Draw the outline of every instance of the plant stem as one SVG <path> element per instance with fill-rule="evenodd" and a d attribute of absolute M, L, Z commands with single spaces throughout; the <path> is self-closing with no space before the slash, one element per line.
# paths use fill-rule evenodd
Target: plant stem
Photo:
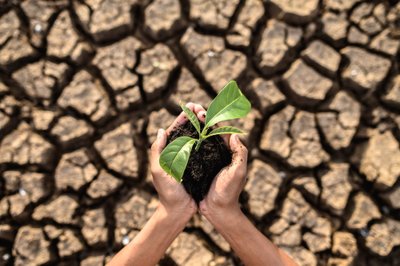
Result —
<path fill-rule="evenodd" d="M 199 134 L 199 139 L 202 139 L 207 133 L 208 127 L 204 127 L 200 135 Z"/>
<path fill-rule="evenodd" d="M 205 140 L 207 138 L 207 134 L 206 136 L 208 129 L 209 128 L 205 126 L 202 131 L 199 135 L 199 139 L 197 141 L 195 149 L 196 153 L 199 150 L 200 146 L 204 139 Z"/>
<path fill-rule="evenodd" d="M 199 150 L 200 146 L 200 145 L 203 140 L 201 137 L 199 140 L 198 139 L 195 147 L 195 151 L 197 152 Z"/>

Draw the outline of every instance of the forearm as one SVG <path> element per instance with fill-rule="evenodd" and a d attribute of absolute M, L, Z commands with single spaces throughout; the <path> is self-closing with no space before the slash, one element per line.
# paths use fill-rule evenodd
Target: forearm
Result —
<path fill-rule="evenodd" d="M 239 209 L 238 210 L 232 211 L 215 216 L 207 217 L 217 230 L 227 241 L 245 265 L 297 265 L 288 256 L 264 236 L 249 220 Z"/>
<path fill-rule="evenodd" d="M 109 265 L 112 266 L 128 265 L 133 266 L 138 265 L 142 266 L 152 265 L 156 265 L 160 259 L 164 256 L 166 250 L 177 236 L 184 228 L 188 219 L 185 217 L 180 217 L 175 214 L 168 213 L 163 207 L 159 207 L 137 236 L 113 258 Z"/>

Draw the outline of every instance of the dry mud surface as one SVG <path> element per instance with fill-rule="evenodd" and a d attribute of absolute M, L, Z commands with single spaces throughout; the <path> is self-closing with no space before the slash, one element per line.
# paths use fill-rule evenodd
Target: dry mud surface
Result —
<path fill-rule="evenodd" d="M 399 72 L 400 20 L 400 5 L 393 1 L 327 0 L 273 0 L 269 1 L 247 0 L 134 0 L 18 1 L 0 0 L 0 265 L 101 265 L 137 234 L 157 205 L 157 198 L 148 173 L 148 152 L 158 127 L 167 127 L 179 112 L 178 102 L 195 101 L 206 106 L 228 80 L 236 79 L 254 106 L 248 118 L 233 123 L 249 132 L 246 138 L 250 153 L 248 181 L 241 199 L 243 210 L 261 231 L 289 253 L 301 265 L 400 265 L 400 76 Z M 203 217 L 196 216 L 169 249 L 160 265 L 241 265 L 229 246 Z"/>

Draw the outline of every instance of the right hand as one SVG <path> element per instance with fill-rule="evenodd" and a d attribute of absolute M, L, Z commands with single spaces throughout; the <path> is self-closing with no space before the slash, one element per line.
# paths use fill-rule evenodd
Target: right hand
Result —
<path fill-rule="evenodd" d="M 248 152 L 246 148 L 239 139 L 238 135 L 234 134 L 229 136 L 223 136 L 226 143 L 228 143 L 229 147 L 233 154 L 231 164 L 221 170 L 219 174 L 215 178 L 207 195 L 200 203 L 200 212 L 212 223 L 219 221 L 224 221 L 227 217 L 236 215 L 241 213 L 239 202 L 239 196 L 245 185 L 247 172 L 247 162 Z"/>

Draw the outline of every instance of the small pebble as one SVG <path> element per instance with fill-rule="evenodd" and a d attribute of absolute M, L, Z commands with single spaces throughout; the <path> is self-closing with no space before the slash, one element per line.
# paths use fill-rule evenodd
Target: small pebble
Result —
<path fill-rule="evenodd" d="M 361 228 L 359 232 L 362 237 L 367 237 L 369 233 L 368 229 L 363 228 L 362 230 Z"/>
<path fill-rule="evenodd" d="M 33 29 L 35 31 L 33 32 L 40 33 L 42 32 L 42 26 L 40 24 L 36 24 Z"/>
<path fill-rule="evenodd" d="M 390 211 L 389 208 L 385 205 L 381 207 L 381 209 L 382 213 L 387 214 L 389 214 Z"/>
<path fill-rule="evenodd" d="M 7 253 L 3 255 L 2 258 L 4 261 L 8 261 L 10 258 L 10 254 Z"/>
<path fill-rule="evenodd" d="M 27 192 L 22 188 L 19 189 L 19 194 L 22 196 L 26 196 L 27 194 Z"/>
<path fill-rule="evenodd" d="M 124 236 L 122 240 L 122 243 L 125 247 L 130 241 L 130 240 L 128 236 Z"/>

